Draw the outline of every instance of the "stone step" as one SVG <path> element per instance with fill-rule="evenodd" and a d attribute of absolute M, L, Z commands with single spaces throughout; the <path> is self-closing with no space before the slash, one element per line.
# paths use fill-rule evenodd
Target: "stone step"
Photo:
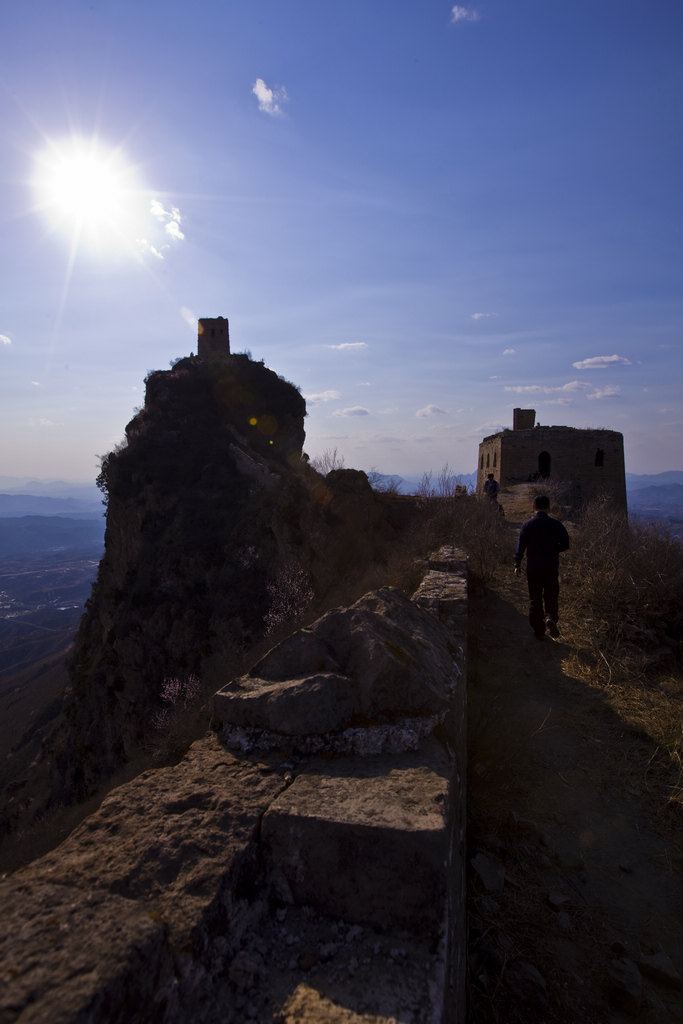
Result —
<path fill-rule="evenodd" d="M 270 877 L 275 879 L 284 900 L 312 907 L 325 914 L 383 929 L 402 928 L 416 935 L 437 937 L 443 928 L 449 870 L 452 760 L 438 741 L 431 739 L 419 751 L 376 757 L 315 762 L 275 799 L 264 816 L 261 835 Z"/>

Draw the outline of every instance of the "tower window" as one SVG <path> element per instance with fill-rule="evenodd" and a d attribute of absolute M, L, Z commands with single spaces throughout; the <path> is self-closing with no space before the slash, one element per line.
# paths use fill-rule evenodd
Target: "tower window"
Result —
<path fill-rule="evenodd" d="M 497 452 L 494 452 L 493 459 L 493 467 L 496 468 L 497 462 Z"/>
<path fill-rule="evenodd" d="M 488 469 L 490 466 L 490 453 L 487 453 L 486 460 L 486 468 Z"/>
<path fill-rule="evenodd" d="M 484 467 L 484 457 L 482 453 L 480 463 L 480 468 L 483 469 Z"/>

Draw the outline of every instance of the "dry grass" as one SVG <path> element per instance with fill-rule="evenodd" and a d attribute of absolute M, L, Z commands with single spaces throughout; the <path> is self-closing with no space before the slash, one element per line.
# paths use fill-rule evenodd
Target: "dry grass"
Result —
<path fill-rule="evenodd" d="M 563 637 L 571 648 L 564 665 L 567 675 L 602 691 L 610 706 L 633 731 L 641 733 L 656 744 L 657 756 L 669 764 L 670 801 L 683 811 L 683 667 L 680 660 L 683 647 L 683 548 L 660 528 L 648 525 L 629 525 L 625 518 L 601 501 L 588 508 L 574 535 L 562 589 Z"/>

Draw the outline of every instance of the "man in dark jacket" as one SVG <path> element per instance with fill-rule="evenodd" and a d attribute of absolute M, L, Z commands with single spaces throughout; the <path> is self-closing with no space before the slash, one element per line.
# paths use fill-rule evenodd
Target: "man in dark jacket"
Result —
<path fill-rule="evenodd" d="M 560 521 L 549 516 L 548 511 L 550 503 L 546 495 L 538 495 L 534 501 L 535 515 L 522 525 L 515 553 L 515 574 L 520 575 L 520 565 L 525 552 L 527 557 L 527 578 L 530 604 L 529 609 L 529 621 L 536 637 L 543 640 L 546 630 L 555 639 L 559 634 L 557 623 L 559 615 L 558 608 L 559 586 L 558 574 L 559 566 L 559 553 L 568 549 L 569 539 L 566 529 Z"/>

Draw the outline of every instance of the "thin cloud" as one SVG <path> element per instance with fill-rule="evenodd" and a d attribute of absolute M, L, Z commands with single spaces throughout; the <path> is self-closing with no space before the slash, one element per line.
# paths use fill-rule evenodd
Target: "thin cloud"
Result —
<path fill-rule="evenodd" d="M 493 312 L 476 312 L 471 315 L 471 319 L 476 321 L 497 316 L 497 313 Z"/>
<path fill-rule="evenodd" d="M 181 229 L 182 217 L 179 208 L 174 206 L 169 211 L 165 208 L 162 202 L 154 198 L 150 202 L 149 213 L 163 225 L 165 234 L 176 243 L 184 240 L 185 234 Z M 156 244 L 147 238 L 138 238 L 135 243 L 139 251 L 150 255 L 160 260 L 165 260 L 165 253 L 171 248 L 171 243 Z"/>
<path fill-rule="evenodd" d="M 170 248 L 168 246 L 164 246 L 160 249 L 158 249 L 146 239 L 136 239 L 136 245 L 140 251 L 148 253 L 161 260 L 165 258 L 162 250 Z"/>
<path fill-rule="evenodd" d="M 502 351 L 504 356 L 508 356 L 515 355 L 517 351 L 513 348 L 506 348 L 506 349 Z"/>
<path fill-rule="evenodd" d="M 590 390 L 591 386 L 583 382 L 577 381 L 571 381 L 566 384 L 555 387 L 546 387 L 538 385 L 505 386 L 506 391 L 522 394 L 551 394 L 559 392 L 574 392 Z"/>
<path fill-rule="evenodd" d="M 368 347 L 367 343 L 363 342 L 354 342 L 352 343 L 343 343 L 336 345 L 328 345 L 327 347 L 334 350 L 359 350 L 364 349 Z"/>
<path fill-rule="evenodd" d="M 252 94 L 255 95 L 258 101 L 258 109 L 271 116 L 280 116 L 283 112 L 281 104 L 287 103 L 289 98 L 284 87 L 273 89 L 269 88 L 261 77 L 257 79 L 252 89 Z"/>
<path fill-rule="evenodd" d="M 616 354 L 609 356 L 598 356 L 589 358 L 572 363 L 572 367 L 579 369 L 602 369 L 617 365 L 631 365 L 631 361 L 627 358 Z"/>
<path fill-rule="evenodd" d="M 32 380 L 30 384 L 34 387 L 41 387 L 41 383 L 38 381 Z"/>
<path fill-rule="evenodd" d="M 332 390 L 326 390 L 324 392 L 304 395 L 306 402 L 311 405 L 317 405 L 329 401 L 338 399 L 340 396 L 339 392 Z"/>
<path fill-rule="evenodd" d="M 469 8 L 460 5 L 456 5 L 452 7 L 451 16 L 451 23 L 468 22 L 475 22 L 479 20 L 479 14 L 475 9 Z"/>
<path fill-rule="evenodd" d="M 184 234 L 180 229 L 180 225 L 182 221 L 182 216 L 178 207 L 173 207 L 169 210 L 166 210 L 161 202 L 155 198 L 150 201 L 150 212 L 154 217 L 165 225 L 165 231 L 172 237 L 178 240 L 184 239 Z"/>
<path fill-rule="evenodd" d="M 11 339 L 7 336 L 3 334 L 0 334 L 0 344 L 7 346 L 11 345 L 12 343 Z"/>
<path fill-rule="evenodd" d="M 430 404 L 419 410 L 415 414 L 417 418 L 426 418 L 435 415 L 446 415 L 445 410 L 442 409 L 434 404 Z"/>
<path fill-rule="evenodd" d="M 356 406 L 346 408 L 333 411 L 335 417 L 365 416 L 370 414 L 369 410 L 363 407 Z"/>
<path fill-rule="evenodd" d="M 180 314 L 182 318 L 192 329 L 196 334 L 198 326 L 198 319 L 192 311 L 192 310 L 185 306 L 182 306 L 180 310 Z"/>
<path fill-rule="evenodd" d="M 586 396 L 589 399 L 598 399 L 618 397 L 621 393 L 621 390 L 618 386 L 608 385 L 603 388 L 598 389 Z"/>

